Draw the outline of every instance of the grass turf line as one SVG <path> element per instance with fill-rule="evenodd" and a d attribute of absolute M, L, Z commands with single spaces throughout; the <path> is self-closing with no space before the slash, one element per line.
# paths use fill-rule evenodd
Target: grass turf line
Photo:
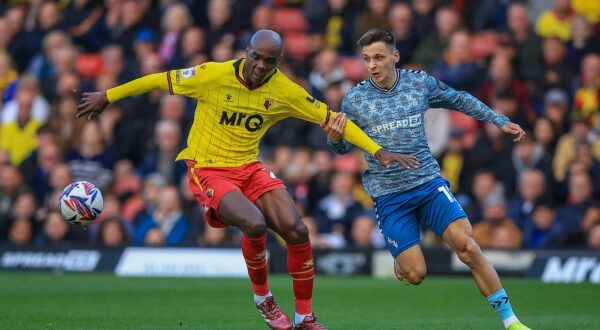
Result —
<path fill-rule="evenodd" d="M 37 273 L 0 273 L 0 329 L 266 329 L 265 325 L 253 305 L 249 282 L 245 279 L 136 278 L 119 278 L 109 274 L 78 274 L 56 275 Z M 455 278 L 429 277 L 418 287 L 405 287 L 391 279 L 381 280 L 364 277 L 345 278 L 317 276 L 313 307 L 319 320 L 330 329 L 503 329 L 501 322 L 487 302 L 479 293 L 472 279 L 465 277 Z M 518 279 L 505 279 L 504 284 L 518 317 L 533 329 L 600 329 L 600 315 L 597 311 L 600 285 L 588 284 L 544 284 L 538 281 Z M 291 281 L 287 275 L 270 276 L 270 287 L 277 300 L 289 315 L 293 315 Z"/>

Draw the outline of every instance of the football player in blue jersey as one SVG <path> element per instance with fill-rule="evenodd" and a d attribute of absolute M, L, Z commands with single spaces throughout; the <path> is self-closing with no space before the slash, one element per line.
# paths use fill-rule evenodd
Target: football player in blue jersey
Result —
<path fill-rule="evenodd" d="M 457 254 L 461 261 L 469 267 L 480 290 L 501 318 L 505 327 L 510 330 L 530 329 L 517 320 L 506 293 L 495 270 L 482 254 L 481 249 L 472 237 L 472 228 L 466 214 L 452 193 L 448 181 L 441 177 L 439 165 L 432 155 L 428 145 L 424 127 L 424 113 L 430 108 L 441 108 L 456 109 L 476 119 L 494 124 L 506 133 L 514 135 L 514 141 L 522 141 L 526 133 L 517 124 L 511 123 L 507 117 L 497 113 L 468 93 L 457 91 L 424 72 L 416 70 L 396 70 L 395 65 L 401 55 L 395 48 L 395 41 L 391 32 L 381 29 L 371 29 L 357 41 L 362 48 L 363 59 L 370 77 L 356 86 L 343 99 L 341 110 L 328 125 L 321 124 L 327 134 L 330 147 L 340 155 L 350 150 L 350 144 L 341 138 L 346 119 L 352 120 L 376 142 L 390 151 L 415 157 L 418 163 L 407 166 L 396 165 L 388 168 L 381 167 L 375 158 L 367 154 L 368 168 L 363 177 L 363 182 L 367 191 L 374 200 L 378 223 L 390 251 L 395 259 L 394 269 L 398 278 L 405 284 L 420 284 L 426 276 L 426 265 L 420 246 L 420 223 L 425 224 L 444 240 Z"/>

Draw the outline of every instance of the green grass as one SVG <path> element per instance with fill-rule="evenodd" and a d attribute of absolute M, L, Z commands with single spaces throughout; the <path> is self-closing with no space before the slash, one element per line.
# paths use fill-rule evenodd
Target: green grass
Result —
<path fill-rule="evenodd" d="M 131 278 L 117 278 L 110 274 L 60 275 L 21 273 L 0 273 L 0 329 L 262 329 L 266 328 L 253 306 L 249 284 L 245 279 Z M 452 278 L 430 277 L 420 287 L 405 287 L 393 280 L 378 280 L 365 277 L 337 278 L 319 276 L 317 280 L 314 301 L 314 308 L 323 324 L 333 329 L 502 329 L 500 321 L 469 278 Z M 600 286 L 590 284 L 552 285 L 530 280 L 506 279 L 504 283 L 518 316 L 533 329 L 600 329 Z M 290 315 L 293 311 L 290 279 L 286 276 L 271 276 L 270 281 L 271 289 L 279 302 Z"/>

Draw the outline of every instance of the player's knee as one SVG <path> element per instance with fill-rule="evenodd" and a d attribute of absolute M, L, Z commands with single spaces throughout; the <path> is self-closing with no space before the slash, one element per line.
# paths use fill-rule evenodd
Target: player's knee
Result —
<path fill-rule="evenodd" d="M 424 280 L 426 276 L 426 274 L 425 272 L 417 271 L 412 271 L 407 274 L 406 275 L 406 279 L 413 285 L 417 285 L 421 284 Z"/>
<path fill-rule="evenodd" d="M 261 237 L 266 234 L 267 226 L 264 217 L 260 216 L 254 217 L 256 218 L 247 219 L 244 225 L 240 228 L 244 234 L 250 237 Z"/>
<path fill-rule="evenodd" d="M 481 250 L 477 243 L 470 237 L 460 248 L 457 254 L 462 262 L 468 265 L 472 264 L 480 259 L 481 254 Z"/>
<path fill-rule="evenodd" d="M 304 243 L 308 241 L 309 237 L 308 227 L 303 223 L 305 222 L 301 221 L 296 221 L 285 228 L 284 227 L 284 232 L 283 237 L 286 242 L 293 245 L 300 244 Z"/>

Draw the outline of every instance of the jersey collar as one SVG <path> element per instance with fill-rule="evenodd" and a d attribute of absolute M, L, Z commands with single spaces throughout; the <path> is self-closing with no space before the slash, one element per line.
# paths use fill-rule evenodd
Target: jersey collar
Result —
<path fill-rule="evenodd" d="M 264 81 L 257 85 L 252 87 L 249 86 L 245 81 L 242 74 L 245 62 L 244 58 L 240 59 L 239 59 L 233 63 L 234 68 L 236 77 L 243 86 L 249 90 L 253 90 L 257 89 L 261 87 L 265 84 L 274 76 L 277 71 L 277 69 L 275 69 L 271 75 L 267 77 Z"/>
<path fill-rule="evenodd" d="M 368 78 L 368 80 L 371 84 L 372 86 L 381 91 L 389 93 L 389 92 L 393 91 L 398 84 L 400 79 L 400 74 L 399 70 L 396 69 L 396 80 L 392 87 L 388 89 L 385 89 L 378 86 L 373 82 L 371 78 Z"/>

